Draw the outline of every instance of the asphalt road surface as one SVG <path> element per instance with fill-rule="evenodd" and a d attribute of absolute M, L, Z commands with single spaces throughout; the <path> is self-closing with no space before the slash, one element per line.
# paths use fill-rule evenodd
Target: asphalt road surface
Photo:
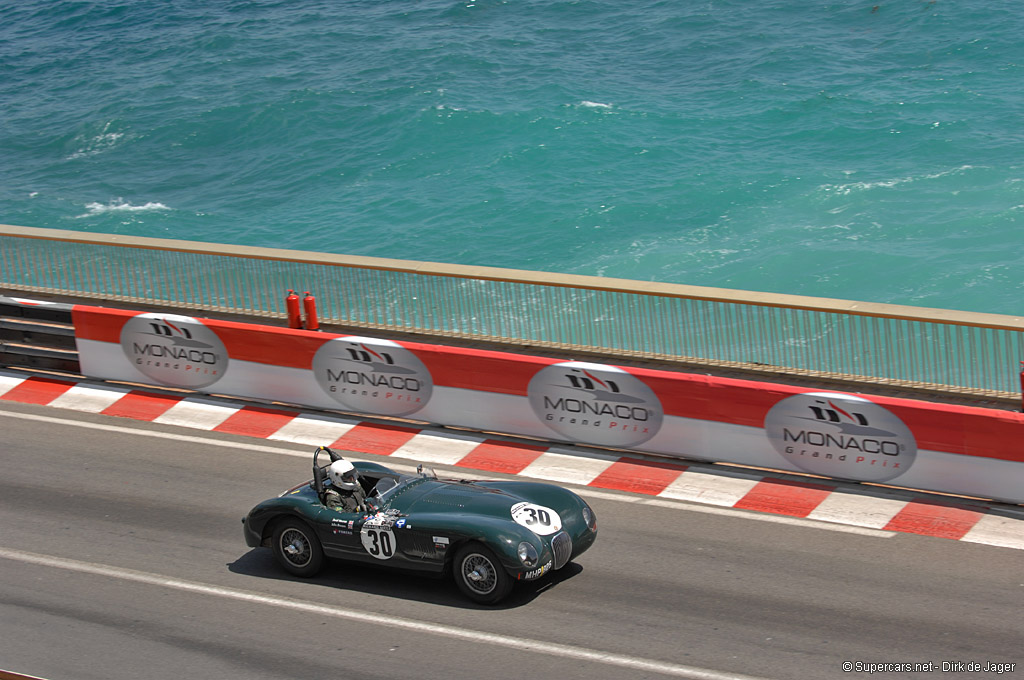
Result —
<path fill-rule="evenodd" d="M 55 680 L 375 678 L 548 678 L 597 680 L 631 678 L 911 678 L 1024 677 L 1024 551 L 776 517 L 580 488 L 600 518 L 596 546 L 561 571 L 519 589 L 497 608 L 475 606 L 461 596 L 452 582 L 336 564 L 312 581 L 289 577 L 276 567 L 269 550 L 246 548 L 239 521 L 252 505 L 310 477 L 310 448 L 7 402 L 0 411 L 0 668 Z M 873 664 L 922 664 L 913 670 L 868 673 Z M 380 459 L 387 464 L 414 466 L 414 461 Z"/>

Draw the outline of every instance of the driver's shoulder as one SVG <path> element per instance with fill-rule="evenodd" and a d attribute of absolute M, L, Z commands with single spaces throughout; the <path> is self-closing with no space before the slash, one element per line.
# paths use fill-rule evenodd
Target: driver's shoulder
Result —
<path fill-rule="evenodd" d="M 334 489 L 329 488 L 324 490 L 323 497 L 323 504 L 327 507 L 333 509 L 341 509 L 341 507 L 344 503 L 344 498 L 341 493 Z"/>

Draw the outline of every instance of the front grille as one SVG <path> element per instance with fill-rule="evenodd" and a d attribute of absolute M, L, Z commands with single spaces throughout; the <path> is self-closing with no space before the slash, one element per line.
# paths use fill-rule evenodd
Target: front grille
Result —
<path fill-rule="evenodd" d="M 569 560 L 572 554 L 572 540 L 568 533 L 563 531 L 558 533 L 552 538 L 551 545 L 554 558 L 553 568 L 557 570 L 563 567 Z"/>

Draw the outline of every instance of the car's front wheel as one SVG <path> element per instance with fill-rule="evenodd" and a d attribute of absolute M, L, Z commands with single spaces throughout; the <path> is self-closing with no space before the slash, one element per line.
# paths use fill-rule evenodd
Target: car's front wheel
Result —
<path fill-rule="evenodd" d="M 275 558 L 282 567 L 291 574 L 302 577 L 312 577 L 323 567 L 324 557 L 321 545 L 312 529 L 305 523 L 297 519 L 289 518 L 279 522 L 274 529 L 272 537 L 272 547 Z"/>
<path fill-rule="evenodd" d="M 453 565 L 453 574 L 460 590 L 471 599 L 480 604 L 494 604 L 508 595 L 513 585 L 512 579 L 502 566 L 492 551 L 483 545 L 475 542 L 467 544 L 457 551 Z"/>

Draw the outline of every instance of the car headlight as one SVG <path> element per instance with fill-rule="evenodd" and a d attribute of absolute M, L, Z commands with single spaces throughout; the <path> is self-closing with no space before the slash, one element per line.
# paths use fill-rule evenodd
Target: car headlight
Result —
<path fill-rule="evenodd" d="M 535 547 L 530 542 L 521 542 L 518 547 L 518 557 L 523 564 L 528 567 L 533 567 L 537 564 L 539 556 Z"/>
<path fill-rule="evenodd" d="M 592 510 L 587 506 L 585 505 L 582 510 L 582 515 L 585 522 L 588 527 L 592 530 L 596 530 L 596 516 Z"/>

